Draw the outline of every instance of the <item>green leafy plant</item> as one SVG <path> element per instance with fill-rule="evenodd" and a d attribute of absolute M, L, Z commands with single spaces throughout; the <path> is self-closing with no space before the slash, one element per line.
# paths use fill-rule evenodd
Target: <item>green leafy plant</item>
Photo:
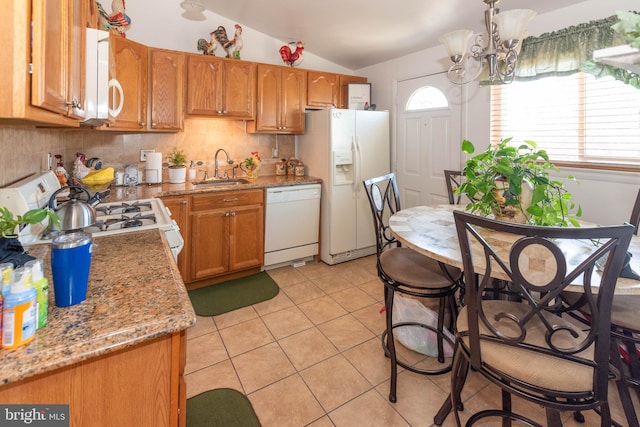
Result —
<path fill-rule="evenodd" d="M 0 207 L 0 232 L 2 233 L 2 237 L 17 237 L 16 232 L 16 227 L 22 224 L 34 224 L 42 222 L 47 216 L 51 222 L 57 230 L 60 226 L 60 222 L 59 218 L 55 212 L 48 209 L 33 209 L 28 211 L 23 215 L 18 215 L 15 219 L 12 212 L 7 207 Z"/>
<path fill-rule="evenodd" d="M 571 195 L 564 187 L 562 182 L 550 178 L 550 171 L 559 172 L 558 168 L 550 162 L 546 151 L 537 149 L 537 144 L 529 139 L 518 147 L 509 145 L 512 138 L 506 138 L 494 147 L 490 145 L 485 151 L 478 154 L 468 160 L 463 170 L 465 180 L 456 191 L 457 194 L 465 194 L 472 200 L 465 208 L 474 213 L 487 216 L 492 214 L 499 218 L 506 209 L 520 209 L 527 223 L 548 226 L 580 226 L 575 218 L 583 215 L 579 206 L 574 214 L 575 205 Z M 531 200 L 529 205 L 524 208 L 522 198 L 523 186 L 531 186 Z M 475 153 L 475 147 L 469 140 L 463 140 L 462 151 L 468 154 Z"/>
<path fill-rule="evenodd" d="M 619 20 L 616 24 L 612 25 L 612 29 L 618 33 L 633 47 L 640 48 L 640 14 L 626 11 L 617 11 L 616 14 Z"/>
<path fill-rule="evenodd" d="M 184 152 L 180 150 L 176 147 L 174 147 L 173 151 L 166 157 L 169 163 L 170 167 L 186 167 L 187 160 Z"/>

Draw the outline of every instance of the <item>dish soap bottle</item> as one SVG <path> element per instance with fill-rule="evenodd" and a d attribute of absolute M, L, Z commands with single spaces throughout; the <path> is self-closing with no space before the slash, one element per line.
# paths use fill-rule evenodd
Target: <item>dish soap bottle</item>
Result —
<path fill-rule="evenodd" d="M 6 349 L 19 347 L 32 341 L 35 336 L 37 319 L 36 297 L 37 293 L 31 283 L 31 269 L 25 266 L 14 269 L 9 293 L 5 295 L 3 313 L 2 347 Z"/>
<path fill-rule="evenodd" d="M 188 171 L 188 179 L 191 180 L 195 180 L 196 178 L 196 166 L 194 161 L 192 160 L 191 159 L 190 164 Z"/>
<path fill-rule="evenodd" d="M 37 259 L 32 261 L 28 261 L 24 266 L 31 267 L 32 271 L 32 282 L 37 294 L 36 300 L 37 316 L 37 330 L 43 327 L 47 324 L 48 306 L 48 291 L 49 287 L 47 278 L 43 276 L 43 259 Z"/>

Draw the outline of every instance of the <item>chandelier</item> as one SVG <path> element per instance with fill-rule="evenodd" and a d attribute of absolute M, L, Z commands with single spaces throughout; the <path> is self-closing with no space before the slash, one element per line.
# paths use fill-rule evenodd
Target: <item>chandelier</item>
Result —
<path fill-rule="evenodd" d="M 205 8 L 200 1 L 192 0 L 183 0 L 180 5 L 185 11 L 182 16 L 187 19 L 197 21 L 202 21 L 207 19 L 203 12 Z"/>
<path fill-rule="evenodd" d="M 488 84 L 508 84 L 514 80 L 518 59 L 518 46 L 524 35 L 529 21 L 536 15 L 535 11 L 527 9 L 517 9 L 501 12 L 494 6 L 501 0 L 482 0 L 489 6 L 485 13 L 485 23 L 487 34 L 478 34 L 469 52 L 466 52 L 469 40 L 474 33 L 470 30 L 458 30 L 443 35 L 438 39 L 444 45 L 453 63 L 449 69 L 447 75 L 450 81 L 456 84 L 466 84 L 480 76 L 484 68 L 487 67 L 488 77 Z M 471 59 L 478 62 L 474 68 Z M 488 42 L 483 40 L 488 36 Z"/>

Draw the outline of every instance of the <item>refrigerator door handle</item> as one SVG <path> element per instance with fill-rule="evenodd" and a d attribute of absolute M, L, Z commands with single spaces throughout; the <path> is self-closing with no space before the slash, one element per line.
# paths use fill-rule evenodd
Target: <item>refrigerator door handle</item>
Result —
<path fill-rule="evenodd" d="M 361 186 L 361 179 L 360 175 L 361 167 L 361 154 L 357 136 L 353 136 L 352 139 L 353 151 L 355 152 L 354 159 L 354 173 L 353 186 L 353 190 L 356 194 L 359 193 Z"/>

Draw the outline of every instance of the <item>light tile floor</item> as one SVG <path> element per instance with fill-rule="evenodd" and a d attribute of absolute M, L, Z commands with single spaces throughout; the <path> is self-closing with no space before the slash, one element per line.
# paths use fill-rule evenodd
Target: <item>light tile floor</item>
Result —
<path fill-rule="evenodd" d="M 450 375 L 425 376 L 401 370 L 398 377 L 397 404 L 388 402 L 390 365 L 382 350 L 379 337 L 384 329 L 383 287 L 376 275 L 375 255 L 334 266 L 313 262 L 299 268 L 283 267 L 268 272 L 281 288 L 280 294 L 270 300 L 215 317 L 198 317 L 196 325 L 188 330 L 186 378 L 188 398 L 214 388 L 233 388 L 247 395 L 264 427 L 303 426 L 323 427 L 386 426 L 432 426 L 434 416 L 447 395 Z M 473 413 L 485 408 L 498 408 L 501 402 L 499 390 L 478 376 L 471 374 L 463 392 L 465 411 L 461 413 L 462 423 Z M 514 400 L 514 410 L 533 417 L 544 425 L 544 412 L 541 408 L 523 401 Z M 593 412 L 588 412 L 585 425 L 576 423 L 570 413 L 564 414 L 565 426 L 599 426 L 599 417 Z M 618 404 L 616 390 L 611 388 L 612 413 L 618 421 L 624 420 Z M 406 360 L 422 364 L 431 362 L 405 349 L 402 353 Z M 444 426 L 456 425 L 451 414 L 445 421 Z"/>

